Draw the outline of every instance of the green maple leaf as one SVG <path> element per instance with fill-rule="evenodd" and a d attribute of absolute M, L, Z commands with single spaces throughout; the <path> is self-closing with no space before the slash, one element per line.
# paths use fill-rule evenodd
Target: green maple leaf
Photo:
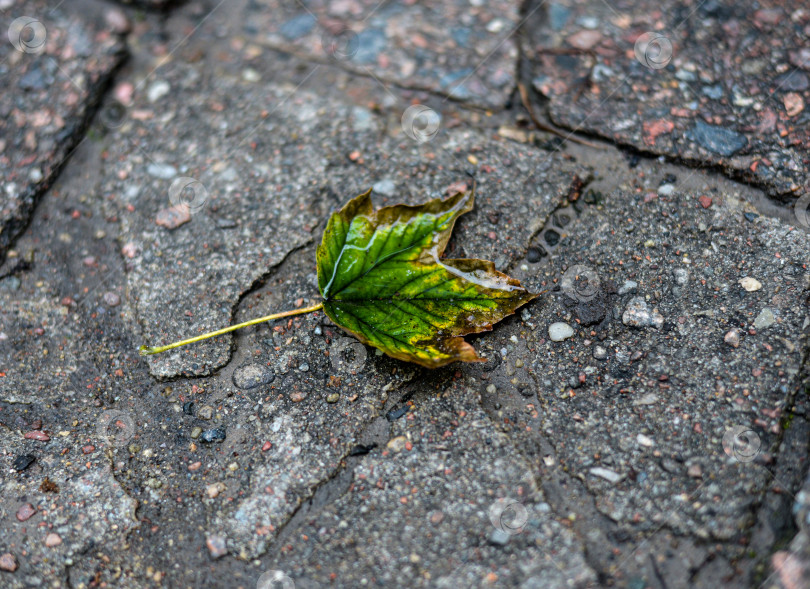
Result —
<path fill-rule="evenodd" d="M 155 354 L 267 321 L 323 310 L 333 322 L 365 343 L 376 347 L 392 357 L 434 368 L 456 361 L 481 361 L 474 348 L 460 336 L 490 330 L 493 325 L 538 295 L 521 287 L 518 281 L 495 270 L 493 262 L 475 259 L 441 259 L 457 218 L 473 208 L 474 193 L 461 193 L 444 200 L 436 199 L 418 206 L 396 205 L 373 211 L 369 191 L 355 198 L 330 217 L 316 255 L 318 284 L 324 302 L 312 306 L 270 315 L 162 346 L 140 346 L 141 355 Z"/>
<path fill-rule="evenodd" d="M 474 259 L 441 259 L 457 218 L 473 208 L 473 193 L 461 193 L 444 200 L 437 199 L 418 206 L 396 205 L 373 211 L 369 191 L 352 200 L 330 218 L 317 251 L 317 276 L 325 313 L 333 322 L 359 339 L 396 358 L 433 368 L 457 361 L 480 361 L 473 347 L 459 336 L 489 330 L 496 323 L 536 296 L 521 287 L 518 281 L 496 271 L 492 262 Z"/>

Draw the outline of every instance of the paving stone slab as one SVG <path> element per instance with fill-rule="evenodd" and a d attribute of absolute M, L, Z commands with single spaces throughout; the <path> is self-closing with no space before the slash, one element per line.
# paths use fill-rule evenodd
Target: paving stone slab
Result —
<path fill-rule="evenodd" d="M 210 77 L 214 87 L 200 87 L 194 69 L 184 66 L 165 70 L 145 88 L 146 98 L 129 108 L 130 118 L 107 137 L 106 194 L 110 195 L 110 213 L 120 216 L 127 267 L 130 295 L 148 335 L 153 320 L 160 342 L 195 333 L 173 318 L 212 310 L 206 329 L 229 323 L 243 291 L 261 279 L 259 291 L 247 295 L 233 321 L 241 321 L 316 301 L 313 243 L 290 254 L 289 250 L 316 239 L 327 214 L 346 199 L 374 185 L 376 204 L 413 203 L 447 194 L 448 189 L 468 181 L 467 171 L 477 169 L 478 209 L 459 224 L 451 256 L 479 255 L 479 248 L 502 268 L 518 254 L 584 169 L 563 158 L 465 129 L 443 130 L 430 142 L 419 144 L 397 127 L 391 135 L 384 133 L 386 119 L 362 108 L 324 99 L 290 85 L 281 91 L 227 76 Z M 168 449 L 164 459 L 194 466 L 195 487 L 205 500 L 193 509 L 205 518 L 207 546 L 247 560 L 262 555 L 297 509 L 319 486 L 336 475 L 385 400 L 377 396 L 413 376 L 412 367 L 400 365 L 356 343 L 318 314 L 255 327 L 238 335 L 235 357 L 231 358 L 229 345 L 215 342 L 229 366 L 214 376 L 192 381 L 204 398 L 186 392 L 190 384 L 177 383 L 178 409 L 194 398 L 194 406 L 181 429 L 197 450 L 190 455 L 184 447 Z M 188 222 L 171 230 L 155 224 L 156 213 L 172 204 L 164 191 L 171 178 L 155 178 L 154 173 L 172 170 L 199 177 L 210 197 Z M 153 488 L 142 501 L 149 511 L 176 493 L 188 493 L 177 481 L 138 470 L 127 479 L 132 486 Z M 200 349 L 190 348 L 168 363 L 149 366 L 157 376 L 193 373 Z M 217 105 L 220 99 L 229 107 L 190 128 L 175 111 L 196 110 L 198 102 Z M 147 104 L 150 89 L 165 83 L 173 89 L 162 97 L 160 112 Z M 215 278 L 193 279 L 222 257 L 230 264 Z M 275 110 L 244 120 L 251 104 L 267 104 L 269 95 Z M 203 436 L 218 429 L 225 434 L 223 445 L 202 443 Z M 352 365 L 360 355 L 374 368 L 352 376 Z M 181 163 L 175 159 L 159 166 L 165 154 L 191 154 Z M 348 371 L 333 355 L 346 353 L 349 349 Z M 155 151 L 153 137 L 172 138 Z M 198 303 L 212 297 L 225 309 Z M 220 139 L 222 127 L 237 130 Z M 226 237 L 236 232 L 241 241 Z"/>
<path fill-rule="evenodd" d="M 411 387 L 412 410 L 392 423 L 386 445 L 371 452 L 355 470 L 350 490 L 297 530 L 298 536 L 267 567 L 283 572 L 301 588 L 320 587 L 330 584 L 341 587 L 373 585 L 421 587 L 593 587 L 597 577 L 585 560 L 581 545 L 558 515 L 553 514 L 536 485 L 532 466 L 517 454 L 508 437 L 500 432 L 481 409 L 475 382 L 468 378 L 434 380 L 422 378 Z"/>
<path fill-rule="evenodd" d="M 4 33 L 0 49 L 0 70 L 7 90 L 0 95 L 0 172 L 4 180 L 0 203 L 0 260 L 28 221 L 39 197 L 48 187 L 79 140 L 101 92 L 124 55 L 122 42 L 104 21 L 98 5 L 93 4 L 94 11 L 80 11 L 67 4 L 52 8 L 48 2 L 33 0 L 5 0 L 0 13 L 0 29 Z"/>
<path fill-rule="evenodd" d="M 642 151 L 718 166 L 731 175 L 763 187 L 770 195 L 789 201 L 809 190 L 807 150 L 810 144 L 807 103 L 810 99 L 810 46 L 806 43 L 810 29 L 810 15 L 802 2 L 764 2 L 742 5 L 730 1 L 690 2 L 593 3 L 563 0 L 538 7 L 532 26 L 527 26 L 527 50 L 533 63 L 534 87 L 549 99 L 549 114 L 556 124 L 600 135 Z"/>
<path fill-rule="evenodd" d="M 461 101 L 492 107 L 503 107 L 514 88 L 517 50 L 512 36 L 519 23 L 519 4 L 515 2 L 463 2 L 448 0 L 428 3 L 410 2 L 378 2 L 374 0 L 350 0 L 346 2 L 328 2 L 317 0 L 303 3 L 292 0 L 262 0 L 248 4 L 243 14 L 244 32 L 274 47 L 321 60 L 327 60 L 361 74 L 368 75 L 406 87 L 430 90 Z"/>
<path fill-rule="evenodd" d="M 583 208 L 576 222 L 569 225 L 553 256 L 540 262 L 519 261 L 512 272 L 530 287 L 554 289 L 481 345 L 487 355 L 500 354 L 495 367 L 465 367 L 472 375 L 487 376 L 493 401 L 500 395 L 522 399 L 495 413 L 517 436 L 532 439 L 535 430 L 555 448 L 552 455 L 536 458 L 543 468 L 557 467 L 580 480 L 595 498 L 597 508 L 626 532 L 642 534 L 665 528 L 706 540 L 734 541 L 748 533 L 755 508 L 769 484 L 785 421 L 801 391 L 800 369 L 806 352 L 810 323 L 807 304 L 810 279 L 806 266 L 809 235 L 748 211 L 731 195 L 675 190 L 665 196 L 651 188 L 649 178 Z M 548 328 L 557 321 L 572 326 L 570 338 L 553 342 Z"/>

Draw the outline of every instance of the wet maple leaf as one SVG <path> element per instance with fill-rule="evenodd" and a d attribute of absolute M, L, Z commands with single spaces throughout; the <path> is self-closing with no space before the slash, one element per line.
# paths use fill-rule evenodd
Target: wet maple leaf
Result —
<path fill-rule="evenodd" d="M 325 313 L 333 322 L 362 341 L 395 358 L 434 368 L 456 361 L 481 361 L 474 348 L 460 336 L 488 330 L 496 323 L 536 296 L 520 286 L 518 281 L 495 270 L 493 262 L 475 259 L 441 259 L 457 217 L 472 209 L 474 197 L 471 192 L 462 192 L 444 200 L 437 199 L 418 206 L 396 205 L 373 211 L 369 191 L 355 198 L 330 217 L 317 253 L 317 276 Z"/>

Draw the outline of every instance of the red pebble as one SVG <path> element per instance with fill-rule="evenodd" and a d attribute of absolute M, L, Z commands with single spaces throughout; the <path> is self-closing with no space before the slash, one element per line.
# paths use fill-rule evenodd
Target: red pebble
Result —
<path fill-rule="evenodd" d="M 49 441 L 50 437 L 45 433 L 41 431 L 37 430 L 32 431 L 28 432 L 23 436 L 27 439 L 34 439 L 40 441 Z"/>
<path fill-rule="evenodd" d="M 703 195 L 699 197 L 699 201 L 703 208 L 707 208 L 711 207 L 712 203 L 712 198 L 708 196 L 704 195 Z"/>
<path fill-rule="evenodd" d="M 23 522 L 27 520 L 35 514 L 36 510 L 34 506 L 29 503 L 25 503 L 17 510 L 16 517 L 18 521 Z"/>

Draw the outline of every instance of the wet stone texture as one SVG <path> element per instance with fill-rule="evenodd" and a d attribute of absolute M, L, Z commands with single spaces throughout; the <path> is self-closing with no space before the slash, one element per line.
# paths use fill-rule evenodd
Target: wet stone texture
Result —
<path fill-rule="evenodd" d="M 374 0 L 351 0 L 347 2 L 298 2 L 294 0 L 261 0 L 248 4 L 243 16 L 244 33 L 273 47 L 332 62 L 363 75 L 371 75 L 381 80 L 439 93 L 456 100 L 487 106 L 503 106 L 515 85 L 517 48 L 512 35 L 519 23 L 518 4 L 514 2 L 464 2 L 457 0 L 443 0 L 439 2 L 399 2 L 381 3 Z"/>
<path fill-rule="evenodd" d="M 14 239 L 27 224 L 38 198 L 50 185 L 74 146 L 79 142 L 95 103 L 123 56 L 123 43 L 105 22 L 98 3 L 81 2 L 95 11 L 67 10 L 67 6 L 51 7 L 51 3 L 33 0 L 4 1 L 0 21 L 3 37 L 0 43 L 0 71 L 6 91 L 0 93 L 0 175 L 4 179 L 0 197 L 0 261 Z"/>
<path fill-rule="evenodd" d="M 297 530 L 311 540 L 292 544 L 285 555 L 275 557 L 269 567 L 283 570 L 303 589 L 327 586 L 331 582 L 343 587 L 372 586 L 396 586 L 445 588 L 490 586 L 505 587 L 587 587 L 596 583 L 596 575 L 583 558 L 582 547 L 570 530 L 553 516 L 541 490 L 537 488 L 530 463 L 517 454 L 508 437 L 498 430 L 481 408 L 474 379 L 437 379 L 414 386 L 413 409 L 392 422 L 385 447 L 377 448 L 355 469 L 353 485 L 345 494 Z M 363 539 L 356 538 L 356 530 L 363 530 Z"/>
<path fill-rule="evenodd" d="M 2 587 L 69 586 L 66 577 L 75 565 L 80 568 L 87 554 L 119 550 L 130 532 L 139 528 L 136 500 L 116 480 L 109 454 L 136 436 L 135 427 L 152 419 L 133 410 L 131 386 L 142 396 L 149 386 L 134 382 L 131 366 L 137 367 L 138 357 L 128 338 L 134 323 L 127 326 L 121 317 L 131 313 L 125 300 L 114 310 L 104 302 L 105 295 L 123 294 L 117 248 L 104 234 L 115 226 L 90 213 L 89 202 L 76 194 L 94 194 L 99 170 L 86 158 L 74 155 L 73 166 L 63 171 L 52 190 L 73 200 L 68 208 L 62 199 L 43 198 L 29 226 L 9 252 L 0 279 L 0 486 L 0 555 L 9 554 L 16 566 L 13 576 L 3 568 Z M 71 247 L 80 255 L 64 254 Z M 135 371 L 148 378 L 145 368 Z"/>
<path fill-rule="evenodd" d="M 304 587 L 412 586 L 437 587 L 803 587 L 807 569 L 807 464 L 808 234 L 744 202 L 754 191 L 714 174 L 605 149 L 541 143 L 511 110 L 485 113 L 419 90 L 380 84 L 368 75 L 415 60 L 413 77 L 394 71 L 391 79 L 438 89 L 437 76 L 483 59 L 432 46 L 435 5 L 330 3 L 306 32 L 306 8 L 289 4 L 274 21 L 253 2 L 231 14 L 216 2 L 187 3 L 169 15 L 142 12 L 127 38 L 133 58 L 117 77 L 87 136 L 14 243 L 0 273 L 0 585 L 72 587 L 264 587 L 273 578 Z M 467 188 L 475 175 L 476 209 L 459 220 L 447 255 L 485 258 L 544 294 L 491 331 L 467 338 L 486 361 L 432 371 L 390 359 L 341 332 L 320 312 L 259 325 L 148 360 L 137 355 L 139 343 L 157 344 L 318 301 L 314 262 L 316 245 L 329 213 L 372 186 L 374 204 L 416 203 Z M 370 69 L 323 57 L 318 29 L 331 23 L 329 15 L 351 15 L 359 38 L 371 27 L 385 31 Z M 602 28 L 630 26 L 611 12 L 596 23 L 558 1 L 526 33 L 558 36 L 575 22 L 584 32 L 564 42 L 605 59 Z M 587 55 L 556 55 L 552 112 L 573 100 L 571 71 L 589 75 Z M 512 8 L 470 4 L 452 21 L 496 37 L 502 33 L 483 13 L 512 22 Z M 729 161 L 759 144 L 729 122 L 720 133 L 693 124 L 691 137 L 717 151 L 735 149 L 734 132 L 748 141 Z M 402 124 L 406 106 L 420 100 L 442 112 L 436 130 Z M 803 15 L 792 12 L 745 37 L 754 46 L 771 30 L 805 26 Z M 484 83 L 470 103 L 499 103 L 507 88 Z M 496 52 L 475 76 L 513 60 Z M 705 4 L 699 11 L 729 21 L 721 5 Z M 460 32 L 442 30 L 435 37 L 448 45 Z M 628 110 L 620 103 L 607 116 L 606 126 Z M 666 13 L 644 12 L 654 29 Z M 670 95 L 651 89 L 645 106 Z M 424 33 L 398 36 L 415 21 Z M 662 139 L 669 124 L 648 127 Z M 739 76 L 733 66 L 711 76 Z"/>
<path fill-rule="evenodd" d="M 555 449 L 550 456 L 538 456 L 539 468 L 561 469 L 582 482 L 594 497 L 596 509 L 632 535 L 655 532 L 662 527 L 703 540 L 737 542 L 747 537 L 756 503 L 770 484 L 788 412 L 803 389 L 800 372 L 810 331 L 807 302 L 810 279 L 806 263 L 810 240 L 805 232 L 787 230 L 777 221 L 753 215 L 750 222 L 733 194 L 713 196 L 710 208 L 701 206 L 698 193 L 674 191 L 666 197 L 649 193 L 649 179 L 627 187 L 584 209 L 548 264 L 517 263 L 513 273 L 533 289 L 552 288 L 552 292 L 522 314 L 522 322 L 497 331 L 484 346 L 502 358 L 487 376 L 493 401 L 509 407 L 492 412 L 513 426 L 515 438 L 535 447 L 541 438 Z M 565 322 L 575 328 L 575 335 L 566 341 L 551 342 L 547 329 L 552 322 Z M 743 278 L 755 278 L 760 288 L 748 291 Z M 636 319 L 645 314 L 650 321 L 628 321 L 628 306 Z M 488 368 L 464 367 L 473 375 Z M 728 342 L 729 331 L 739 335 L 739 341 Z M 621 227 L 610 219 L 622 219 Z"/>
<path fill-rule="evenodd" d="M 71 449 L 72 441 L 45 425 L 45 432 L 37 430 L 37 436 L 0 422 L 0 457 L 3 473 L 0 483 L 0 516 L 3 532 L 0 542 L 0 554 L 11 554 L 19 566 L 14 575 L 3 572 L 3 587 L 13 588 L 40 586 L 58 586 L 63 578 L 65 566 L 79 559 L 96 545 L 122 543 L 128 532 L 138 525 L 135 515 L 136 502 L 128 496 L 112 475 L 108 461 L 100 451 L 72 458 L 63 456 Z M 36 455 L 36 461 L 21 469 L 26 462 L 19 458 Z M 105 442 L 95 440 L 100 450 Z"/>
<path fill-rule="evenodd" d="M 494 141 L 473 130 L 441 131 L 431 143 L 420 145 L 396 126 L 388 136 L 384 119 L 361 107 L 321 100 L 306 90 L 245 82 L 223 71 L 201 80 L 198 70 L 177 64 L 135 94 L 135 102 L 118 128 L 110 135 L 103 189 L 109 206 L 106 214 L 120 219 L 122 252 L 125 258 L 129 284 L 146 341 L 156 346 L 228 325 L 238 298 L 293 250 L 319 238 L 323 222 L 331 210 L 372 185 L 380 193 L 377 203 L 419 202 L 465 188 L 469 173 L 476 173 L 480 197 L 477 210 L 461 223 L 464 245 L 448 251 L 456 258 L 474 254 L 478 242 L 496 243 L 492 260 L 501 268 L 515 254 L 521 255 L 525 244 L 576 178 L 575 168 L 562 157 L 526 149 L 505 140 Z M 229 336 L 148 358 L 154 376 L 203 375 L 225 364 L 229 357 Z M 289 300 L 274 312 L 292 307 Z M 317 295 L 314 283 L 308 298 Z"/>
<path fill-rule="evenodd" d="M 555 124 L 594 133 L 645 152 L 716 165 L 732 175 L 762 186 L 769 194 L 789 201 L 810 188 L 807 180 L 810 137 L 807 106 L 810 99 L 810 52 L 806 42 L 810 31 L 810 14 L 802 1 L 741 4 L 725 0 L 703 2 L 636 2 L 615 7 L 606 3 L 562 1 L 539 5 L 532 17 L 525 46 L 533 66 L 533 86 L 549 100 L 549 113 Z"/>
<path fill-rule="evenodd" d="M 55 398 L 73 388 L 71 379 L 75 377 L 80 365 L 77 341 L 80 330 L 76 326 L 77 317 L 70 314 L 69 306 L 59 304 L 58 294 L 51 284 L 38 289 L 31 288 L 14 275 L 0 281 L 0 360 L 3 366 L 4 377 L 0 379 L 0 402 L 25 404 Z M 23 300 L 20 295 L 33 294 L 39 299 Z M 32 373 L 38 376 L 32 383 Z"/>

